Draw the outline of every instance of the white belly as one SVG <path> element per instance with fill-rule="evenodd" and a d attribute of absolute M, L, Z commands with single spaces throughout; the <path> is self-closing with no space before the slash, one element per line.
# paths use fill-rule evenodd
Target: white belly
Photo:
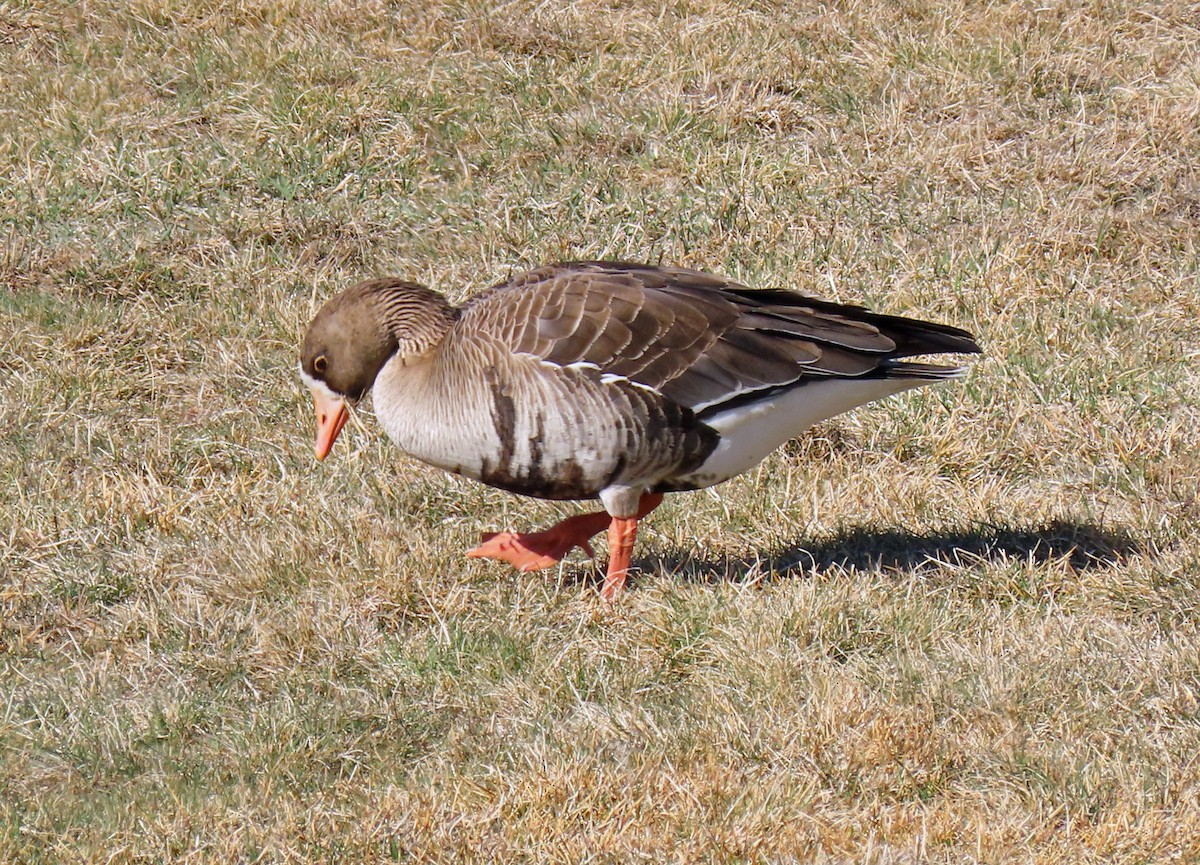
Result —
<path fill-rule="evenodd" d="M 713 452 L 696 470 L 679 480 L 699 487 L 712 486 L 753 468 L 777 448 L 819 422 L 871 401 L 928 383 L 924 380 L 911 378 L 854 380 L 845 378 L 806 384 L 772 399 L 735 408 L 706 419 L 706 423 L 720 433 L 721 441 Z"/>

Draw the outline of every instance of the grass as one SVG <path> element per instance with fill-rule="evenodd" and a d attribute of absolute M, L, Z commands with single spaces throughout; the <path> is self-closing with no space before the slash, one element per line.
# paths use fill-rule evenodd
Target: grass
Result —
<path fill-rule="evenodd" d="M 260 3 L 244 0 L 0 3 L 0 640 L 0 860 L 15 862 L 1180 862 L 1200 860 L 1200 559 L 1200 409 L 1196 322 L 1200 314 L 1200 87 L 1195 3 L 842 2 L 820 7 L 721 3 Z M 600 604 L 589 563 L 524 578 L 460 555 L 485 529 L 543 524 L 573 508 L 523 500 L 445 476 L 399 457 L 366 412 L 323 466 L 311 460 L 312 411 L 294 376 L 297 340 L 317 304 L 352 280 L 394 272 L 464 296 L 527 264 L 593 256 L 671 262 L 957 324 L 978 332 L 987 352 L 964 382 L 892 399 L 827 423 L 722 488 L 672 498 L 642 532 L 634 588 L 615 609 Z"/>

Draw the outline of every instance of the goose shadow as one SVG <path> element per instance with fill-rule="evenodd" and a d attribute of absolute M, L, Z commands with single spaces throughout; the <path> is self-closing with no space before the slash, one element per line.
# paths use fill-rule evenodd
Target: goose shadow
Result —
<path fill-rule="evenodd" d="M 691 551 L 679 551 L 637 560 L 633 564 L 643 577 L 661 572 L 693 583 L 766 581 L 817 576 L 850 570 L 925 573 L 947 568 L 978 570 L 981 565 L 1020 561 L 1036 564 L 1062 563 L 1079 572 L 1114 566 L 1147 551 L 1148 545 L 1125 532 L 1086 521 L 1057 520 L 1034 526 L 979 525 L 924 534 L 866 526 L 846 527 L 830 538 L 810 543 L 798 541 L 750 557 L 706 557 Z"/>

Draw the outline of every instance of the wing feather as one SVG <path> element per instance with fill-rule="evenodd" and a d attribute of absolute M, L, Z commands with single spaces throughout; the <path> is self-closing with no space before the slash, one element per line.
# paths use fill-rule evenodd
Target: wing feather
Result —
<path fill-rule="evenodd" d="M 688 408 L 711 411 L 728 401 L 743 402 L 818 378 L 845 377 L 950 376 L 953 367 L 896 363 L 895 359 L 919 354 L 980 351 L 970 334 L 953 327 L 869 312 L 863 307 L 833 303 L 778 289 L 755 290 L 713 275 L 685 269 L 614 262 L 572 262 L 543 267 L 519 275 L 478 297 L 464 308 L 464 320 L 515 352 L 533 355 L 558 366 L 585 363 L 659 392 L 663 398 Z"/>

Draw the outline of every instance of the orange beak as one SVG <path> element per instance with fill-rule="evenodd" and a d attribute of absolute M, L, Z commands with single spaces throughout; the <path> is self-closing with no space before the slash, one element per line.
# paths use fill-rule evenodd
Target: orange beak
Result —
<path fill-rule="evenodd" d="M 348 407 L 343 400 L 315 388 L 312 390 L 317 420 L 317 433 L 315 447 L 315 453 L 318 460 L 323 460 L 328 455 L 349 417 Z"/>

